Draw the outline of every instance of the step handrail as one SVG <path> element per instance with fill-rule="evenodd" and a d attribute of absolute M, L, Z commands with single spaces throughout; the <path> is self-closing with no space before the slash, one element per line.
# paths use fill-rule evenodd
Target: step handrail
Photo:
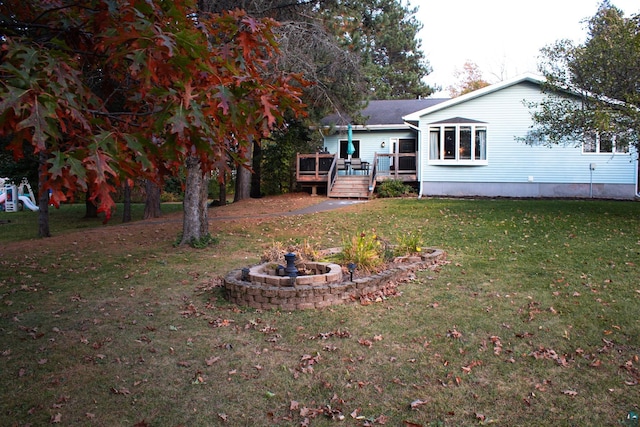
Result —
<path fill-rule="evenodd" d="M 335 183 L 337 176 L 337 168 L 338 154 L 336 153 L 333 160 L 327 175 L 327 196 L 331 195 L 331 190 L 333 186 Z"/>
<path fill-rule="evenodd" d="M 378 152 L 374 153 L 374 157 L 372 167 L 370 172 L 370 176 L 368 188 L 368 196 L 369 198 L 373 195 L 375 188 L 377 180 L 376 181 L 377 168 L 378 156 Z"/>

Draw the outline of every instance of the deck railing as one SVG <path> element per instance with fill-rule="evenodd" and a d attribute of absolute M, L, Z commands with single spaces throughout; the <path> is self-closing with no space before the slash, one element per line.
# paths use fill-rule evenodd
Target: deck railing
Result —
<path fill-rule="evenodd" d="M 375 189 L 377 181 L 383 179 L 399 179 L 405 181 L 413 181 L 417 179 L 416 172 L 416 165 L 417 157 L 415 153 L 375 153 L 369 169 L 369 194 L 371 195 Z M 296 163 L 296 180 L 300 183 L 314 186 L 327 184 L 327 193 L 329 195 L 338 175 L 337 161 L 339 157 L 335 154 L 320 153 L 312 154 L 297 154 Z"/>
<path fill-rule="evenodd" d="M 296 177 L 297 181 L 322 181 L 326 180 L 330 170 L 337 156 L 334 154 L 323 153 L 303 154 L 298 153 L 296 159 Z"/>
<path fill-rule="evenodd" d="M 374 161 L 374 166 L 378 177 L 384 176 L 392 178 L 399 179 L 403 177 L 403 175 L 416 175 L 416 153 L 393 153 L 389 154 L 376 153 L 376 157 Z"/>

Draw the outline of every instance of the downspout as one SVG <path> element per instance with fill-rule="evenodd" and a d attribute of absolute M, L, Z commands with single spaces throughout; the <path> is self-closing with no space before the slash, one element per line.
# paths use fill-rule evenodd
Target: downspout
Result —
<path fill-rule="evenodd" d="M 418 200 L 422 199 L 423 181 L 421 175 L 421 169 L 420 169 L 422 161 L 422 143 L 421 132 L 420 128 L 410 123 L 405 121 L 404 123 L 417 132 L 417 142 L 418 146 L 416 162 L 416 174 L 419 184 L 419 189 Z"/>

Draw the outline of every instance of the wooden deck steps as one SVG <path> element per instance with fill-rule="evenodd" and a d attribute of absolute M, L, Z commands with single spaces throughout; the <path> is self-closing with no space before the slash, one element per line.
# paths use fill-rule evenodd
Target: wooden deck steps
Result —
<path fill-rule="evenodd" d="M 352 198 L 365 199 L 369 198 L 369 183 L 370 177 L 367 175 L 338 175 L 328 197 L 333 198 Z"/>

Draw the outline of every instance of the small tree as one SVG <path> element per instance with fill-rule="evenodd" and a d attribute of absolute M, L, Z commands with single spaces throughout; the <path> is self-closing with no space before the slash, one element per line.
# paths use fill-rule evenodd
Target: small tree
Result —
<path fill-rule="evenodd" d="M 489 86 L 489 83 L 483 78 L 483 74 L 478 65 L 470 61 L 466 61 L 462 70 L 456 70 L 454 73 L 454 77 L 458 80 L 458 84 L 454 86 L 449 86 L 448 90 L 451 97 L 455 97 Z"/>

